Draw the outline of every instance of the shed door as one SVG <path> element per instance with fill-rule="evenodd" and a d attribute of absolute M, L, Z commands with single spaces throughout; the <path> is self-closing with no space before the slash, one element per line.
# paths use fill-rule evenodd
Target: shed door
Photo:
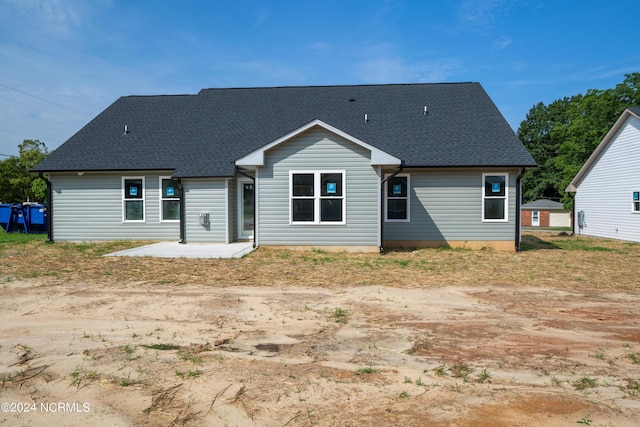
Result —
<path fill-rule="evenodd" d="M 532 210 L 532 216 L 531 225 L 535 227 L 539 227 L 540 225 L 540 218 L 539 211 L 537 210 Z"/>

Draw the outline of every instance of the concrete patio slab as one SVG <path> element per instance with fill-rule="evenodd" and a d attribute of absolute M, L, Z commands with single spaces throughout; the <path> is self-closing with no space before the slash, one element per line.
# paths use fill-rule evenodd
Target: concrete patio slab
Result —
<path fill-rule="evenodd" d="M 130 256 L 172 258 L 212 258 L 216 259 L 227 258 L 240 258 L 254 250 L 252 242 L 244 242 L 225 244 L 213 244 L 197 243 L 181 244 L 177 242 L 161 242 L 116 252 L 104 256 Z"/>

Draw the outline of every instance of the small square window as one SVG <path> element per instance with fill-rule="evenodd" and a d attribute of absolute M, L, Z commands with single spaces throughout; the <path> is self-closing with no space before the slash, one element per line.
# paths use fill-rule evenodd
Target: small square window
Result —
<path fill-rule="evenodd" d="M 338 173 L 321 173 L 321 196 L 335 196 L 337 197 L 342 196 L 342 174 Z"/>
<path fill-rule="evenodd" d="M 321 206 L 320 219 L 322 223 L 328 221 L 333 222 L 342 222 L 342 199 L 320 199 Z"/>
<path fill-rule="evenodd" d="M 314 174 L 293 174 L 293 197 L 303 197 L 307 196 L 314 197 Z"/>

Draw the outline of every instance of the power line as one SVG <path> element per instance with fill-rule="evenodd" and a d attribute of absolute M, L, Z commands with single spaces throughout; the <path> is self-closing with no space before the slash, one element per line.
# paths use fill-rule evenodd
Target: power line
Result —
<path fill-rule="evenodd" d="M 78 120 L 71 117 L 60 114 L 43 108 L 32 105 L 13 99 L 3 96 L 0 95 L 0 98 L 26 106 L 32 108 L 39 110 L 70 120 L 75 121 L 79 123 L 85 123 L 82 121 Z M 1 83 L 0 86 L 2 86 Z"/>
<path fill-rule="evenodd" d="M 26 137 L 29 139 L 36 139 L 40 140 L 40 138 L 34 138 L 34 135 L 31 134 L 31 135 L 13 131 L 5 129 L 0 128 L 0 132 L 3 132 L 21 136 Z M 48 143 L 54 143 L 61 144 L 62 142 L 58 140 L 52 140 L 45 138 L 41 138 L 43 139 Z"/>
<path fill-rule="evenodd" d="M 77 114 L 82 115 L 82 114 L 67 107 L 58 103 L 54 102 L 33 94 L 27 92 L 7 85 L 0 82 L 0 86 L 14 91 L 22 94 L 39 100 L 56 106 L 62 108 L 75 114 Z"/>

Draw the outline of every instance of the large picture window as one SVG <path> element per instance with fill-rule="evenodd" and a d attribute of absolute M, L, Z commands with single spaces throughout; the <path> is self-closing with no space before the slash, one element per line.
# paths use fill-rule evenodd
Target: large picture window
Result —
<path fill-rule="evenodd" d="M 144 177 L 123 177 L 122 181 L 123 185 L 123 222 L 143 222 L 145 219 L 145 182 Z"/>
<path fill-rule="evenodd" d="M 161 217 L 162 221 L 179 221 L 180 217 L 180 204 L 181 192 L 178 181 L 167 177 L 160 177 L 161 197 Z"/>
<path fill-rule="evenodd" d="M 483 201 L 482 210 L 482 218 L 484 222 L 508 222 L 508 190 L 507 186 L 508 180 L 508 174 L 498 173 L 485 173 L 483 176 L 483 182 L 482 197 Z"/>
<path fill-rule="evenodd" d="M 409 175 L 398 175 L 386 181 L 385 190 L 385 195 L 386 199 L 385 208 L 385 221 L 409 221 L 409 206 L 410 200 L 409 193 Z"/>
<path fill-rule="evenodd" d="M 291 171 L 290 176 L 290 193 L 291 197 L 290 222 L 294 224 L 323 224 L 327 223 L 334 224 L 345 224 L 345 218 L 344 208 L 345 202 L 345 171 Z"/>

